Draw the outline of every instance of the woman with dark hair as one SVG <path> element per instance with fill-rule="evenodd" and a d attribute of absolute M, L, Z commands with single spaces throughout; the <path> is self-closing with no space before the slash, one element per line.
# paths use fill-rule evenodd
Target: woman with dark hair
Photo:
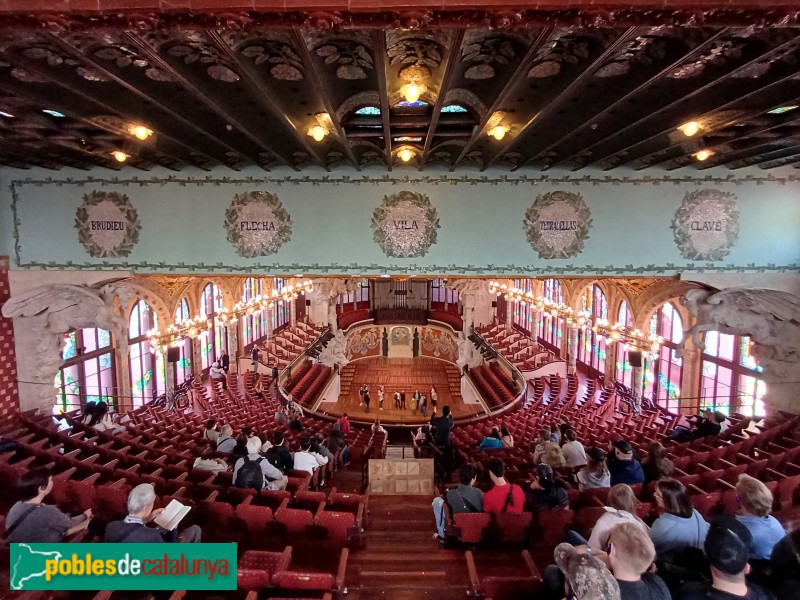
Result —
<path fill-rule="evenodd" d="M 649 450 L 648 458 L 641 464 L 645 475 L 644 486 L 653 481 L 656 481 L 664 477 L 672 477 L 675 469 L 674 464 L 667 456 L 667 450 L 660 442 L 655 442 L 650 445 Z"/>
<path fill-rule="evenodd" d="M 561 439 L 566 441 L 562 446 L 562 452 L 566 460 L 567 466 L 575 468 L 587 465 L 587 458 L 585 449 L 581 442 L 577 440 L 575 429 L 569 428 L 564 430 Z"/>
<path fill-rule="evenodd" d="M 70 517 L 54 506 L 43 504 L 43 499 L 49 494 L 53 487 L 52 473 L 47 467 L 33 468 L 23 475 L 18 484 L 19 500 L 10 510 L 5 521 L 5 537 L 7 542 L 20 543 L 56 543 L 77 532 L 88 528 L 93 512 L 89 508 L 83 513 L 74 517 Z"/>
<path fill-rule="evenodd" d="M 217 429 L 217 419 L 208 419 L 205 424 L 205 428 L 203 438 L 212 441 L 215 445 L 219 437 L 219 432 Z"/>
<path fill-rule="evenodd" d="M 671 478 L 665 478 L 657 481 L 654 495 L 658 508 L 663 512 L 651 526 L 650 536 L 654 544 L 658 555 L 691 547 L 702 549 L 709 526 L 697 510 L 693 508 L 692 500 L 683 484 L 679 481 Z"/>
<path fill-rule="evenodd" d="M 610 473 L 607 465 L 606 454 L 601 448 L 590 448 L 587 452 L 588 465 L 579 471 L 576 477 L 581 491 L 588 489 L 610 487 Z"/>
<path fill-rule="evenodd" d="M 248 456 L 247 445 L 248 436 L 244 433 L 240 433 L 236 438 L 236 444 L 233 448 L 231 452 L 232 456 Z"/>
<path fill-rule="evenodd" d="M 93 427 L 97 432 L 108 431 L 115 434 L 125 431 L 125 427 L 120 425 L 115 424 L 113 417 L 109 412 L 109 405 L 104 401 L 98 401 L 91 412 L 91 418 L 84 418 L 84 423 L 89 427 Z"/>
<path fill-rule="evenodd" d="M 501 439 L 503 448 L 514 448 L 514 438 L 506 427 L 502 427 L 500 432 L 501 434 Z"/>

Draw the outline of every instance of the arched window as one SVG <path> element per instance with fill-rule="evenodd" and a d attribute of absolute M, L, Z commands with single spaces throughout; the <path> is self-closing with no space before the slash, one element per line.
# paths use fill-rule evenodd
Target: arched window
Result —
<path fill-rule="evenodd" d="M 626 343 L 616 342 L 616 357 L 615 380 L 632 389 L 632 368 L 628 361 L 628 347 Z M 633 328 L 633 317 L 626 301 L 623 300 L 620 306 L 617 321 L 629 329 Z"/>
<path fill-rule="evenodd" d="M 356 110 L 354 114 L 360 116 L 380 116 L 381 112 L 380 108 L 376 106 L 366 106 Z"/>
<path fill-rule="evenodd" d="M 441 111 L 442 113 L 447 114 L 455 113 L 457 114 L 464 113 L 468 113 L 468 109 L 463 106 L 456 104 L 451 104 L 443 107 Z"/>
<path fill-rule="evenodd" d="M 272 316 L 272 328 L 274 333 L 288 324 L 290 320 L 290 301 L 284 301 L 279 299 L 274 304 Z M 286 278 L 273 278 L 273 290 L 279 290 L 289 285 Z"/>
<path fill-rule="evenodd" d="M 672 303 L 667 302 L 656 311 L 651 320 L 650 333 L 663 337 L 664 341 L 656 358 L 649 358 L 645 361 L 643 394 L 671 412 L 675 412 L 679 409 L 683 367 L 681 358 L 676 357 L 676 351 L 682 340 L 683 332 L 682 320 L 677 310 Z"/>
<path fill-rule="evenodd" d="M 245 314 L 241 320 L 242 324 L 243 337 L 245 346 L 249 345 L 260 340 L 267 335 L 267 321 L 268 313 L 266 307 L 251 314 Z M 263 294 L 263 283 L 261 279 L 250 277 L 245 280 L 242 299 L 245 303 Z"/>
<path fill-rule="evenodd" d="M 112 338 L 109 331 L 95 328 L 73 330 L 64 335 L 64 343 L 61 354 L 64 362 L 55 379 L 56 398 L 54 413 L 82 408 L 88 401 L 105 401 L 111 406 L 116 406 L 116 384 Z"/>
<path fill-rule="evenodd" d="M 131 312 L 129 322 L 129 369 L 131 385 L 132 407 L 136 408 L 148 402 L 165 391 L 165 381 L 166 373 L 164 357 L 161 353 L 154 353 L 148 339 L 147 332 L 158 327 L 157 316 L 147 302 L 141 300 L 136 303 Z"/>
<path fill-rule="evenodd" d="M 533 327 L 532 320 L 532 311 L 530 302 L 521 302 L 515 301 L 513 308 L 513 323 L 517 328 L 530 335 Z M 513 286 L 527 293 L 533 291 L 533 280 L 529 279 L 516 279 Z"/>
<path fill-rule="evenodd" d="M 763 398 L 766 393 L 766 385 L 762 378 L 762 369 L 750 352 L 752 342 L 749 337 L 736 335 L 723 334 L 716 331 L 709 331 L 704 336 L 705 349 L 702 354 L 702 373 L 700 387 L 700 401 L 703 406 L 718 410 L 727 415 L 733 412 L 743 413 L 749 416 L 765 416 Z"/>
<path fill-rule="evenodd" d="M 446 283 L 446 279 L 437 279 L 431 280 L 430 289 L 431 309 L 446 311 L 455 314 L 459 314 L 459 302 L 460 296 L 458 291 L 447 287 Z"/>
<path fill-rule="evenodd" d="M 543 310 L 540 319 L 538 330 L 538 338 L 547 344 L 558 349 L 562 349 L 563 320 L 561 317 L 553 315 L 545 310 Z M 561 285 L 559 281 L 555 279 L 547 279 L 543 281 L 543 297 L 556 303 L 563 304 L 563 293 Z"/>
<path fill-rule="evenodd" d="M 201 365 L 204 370 L 208 368 L 227 350 L 227 337 L 226 326 L 216 320 L 216 313 L 224 307 L 223 297 L 218 287 L 214 283 L 209 283 L 204 288 L 201 296 L 200 309 L 200 316 L 210 320 L 212 325 L 210 333 L 204 333 L 200 335 L 201 345 Z"/>
<path fill-rule="evenodd" d="M 605 336 L 592 331 L 591 326 L 598 319 L 608 319 L 607 303 L 605 295 L 598 284 L 594 284 L 585 290 L 582 301 L 582 310 L 589 313 L 591 321 L 585 330 L 579 332 L 578 351 L 577 360 L 602 374 L 605 370 L 606 352 L 607 342 Z"/>
<path fill-rule="evenodd" d="M 174 374 L 175 384 L 177 385 L 185 381 L 192 373 L 193 340 L 187 336 L 180 341 L 176 347 L 180 349 L 180 356 L 174 367 Z M 187 299 L 183 298 L 176 309 L 174 317 L 174 323 L 177 324 L 190 318 L 189 307 Z"/>

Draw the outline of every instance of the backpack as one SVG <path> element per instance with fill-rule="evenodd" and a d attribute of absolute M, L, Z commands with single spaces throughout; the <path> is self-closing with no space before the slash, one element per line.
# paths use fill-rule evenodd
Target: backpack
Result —
<path fill-rule="evenodd" d="M 244 463 L 238 470 L 235 483 L 236 487 L 256 490 L 261 491 L 264 486 L 264 476 L 261 470 L 260 464 L 263 458 L 252 460 L 248 457 L 244 457 Z"/>

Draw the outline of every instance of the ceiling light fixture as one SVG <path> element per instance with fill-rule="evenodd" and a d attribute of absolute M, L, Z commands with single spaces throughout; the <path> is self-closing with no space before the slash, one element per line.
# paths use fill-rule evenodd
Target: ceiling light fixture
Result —
<path fill-rule="evenodd" d="M 150 129 L 141 125 L 131 125 L 129 129 L 129 133 L 138 139 L 144 141 L 150 137 L 154 132 Z"/>
<path fill-rule="evenodd" d="M 499 141 L 503 139 L 510 129 L 509 127 L 502 125 L 498 125 L 490 129 L 487 133 L 489 136 L 494 138 Z"/>
<path fill-rule="evenodd" d="M 701 124 L 696 121 L 690 121 L 686 123 L 678 127 L 678 128 L 685 136 L 690 137 L 696 135 L 702 128 Z"/>
<path fill-rule="evenodd" d="M 715 154 L 715 152 L 709 149 L 702 149 L 692 155 L 696 158 L 696 159 L 701 162 L 706 160 Z"/>
<path fill-rule="evenodd" d="M 412 103 L 418 101 L 420 97 L 427 89 L 425 85 L 420 83 L 412 82 L 402 86 L 400 90 L 406 101 Z"/>
<path fill-rule="evenodd" d="M 315 140 L 315 141 L 320 142 L 328 135 L 328 130 L 321 125 L 317 125 L 312 127 L 308 130 L 307 134 Z"/>
<path fill-rule="evenodd" d="M 404 162 L 408 162 L 416 156 L 416 153 L 412 150 L 408 148 L 402 148 L 398 153 L 398 157 Z"/>
<path fill-rule="evenodd" d="M 121 151 L 117 150 L 118 151 L 113 151 L 111 154 L 117 162 L 123 163 L 124 162 L 128 159 L 129 155 Z"/>

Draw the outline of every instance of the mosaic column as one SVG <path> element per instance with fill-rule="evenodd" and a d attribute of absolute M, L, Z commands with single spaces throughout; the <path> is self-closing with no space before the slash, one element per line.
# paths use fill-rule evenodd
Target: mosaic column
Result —
<path fill-rule="evenodd" d="M 568 334 L 567 350 L 568 366 L 568 373 L 573 373 L 576 371 L 576 367 L 578 344 L 578 329 L 573 327 L 567 326 Z"/>
<path fill-rule="evenodd" d="M 167 350 L 163 350 L 159 349 L 157 352 L 162 365 L 164 366 L 165 372 L 165 392 L 168 399 L 173 397 L 175 387 L 174 374 L 174 364 L 167 361 Z"/>
<path fill-rule="evenodd" d="M 230 370 L 234 373 L 238 372 L 238 360 L 240 352 L 239 341 L 239 322 L 227 324 L 227 331 L 229 355 L 231 355 L 230 366 Z M 254 314 L 254 318 L 258 318 L 258 316 Z"/>
<path fill-rule="evenodd" d="M 513 307 L 512 309 L 513 301 L 507 301 L 506 306 L 505 327 L 506 331 L 510 331 L 512 329 L 513 319 Z"/>
<path fill-rule="evenodd" d="M 289 300 L 290 316 L 290 327 L 294 328 L 296 325 L 296 300 Z"/>
<path fill-rule="evenodd" d="M 130 377 L 130 347 L 129 347 L 126 333 L 125 339 L 117 339 L 117 357 L 122 358 L 117 363 L 117 388 L 116 392 L 117 411 L 121 413 L 132 407 L 132 385 Z"/>
<path fill-rule="evenodd" d="M 541 309 L 531 307 L 531 318 L 532 316 L 530 339 L 536 343 L 538 339 L 538 327 L 541 316 Z"/>

